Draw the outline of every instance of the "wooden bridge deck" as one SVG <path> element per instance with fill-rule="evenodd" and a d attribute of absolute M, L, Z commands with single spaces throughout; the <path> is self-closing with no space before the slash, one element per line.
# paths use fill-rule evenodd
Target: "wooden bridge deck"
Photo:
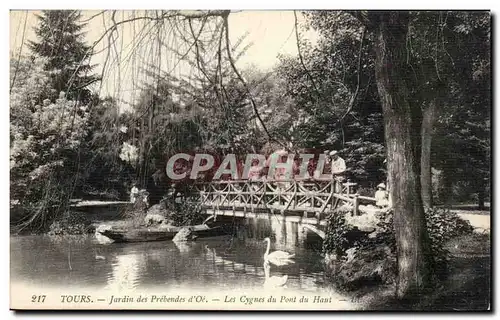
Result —
<path fill-rule="evenodd" d="M 326 225 L 325 217 L 327 213 L 343 205 L 351 206 L 355 216 L 359 213 L 359 205 L 363 203 L 376 203 L 374 198 L 360 196 L 351 189 L 355 184 L 345 183 L 341 186 L 337 185 L 335 181 L 311 181 L 283 180 L 251 181 L 247 180 L 239 181 L 217 181 L 196 183 L 191 186 L 187 198 L 177 198 L 176 201 L 187 201 L 200 204 L 206 210 L 206 214 L 245 218 L 267 218 L 271 215 L 277 215 L 286 221 L 317 225 Z M 71 207 L 87 210 L 111 210 L 125 207 L 129 202 L 122 201 L 80 201 Z"/>
<path fill-rule="evenodd" d="M 356 184 L 344 183 L 341 187 L 334 181 L 308 181 L 286 180 L 275 181 L 271 180 L 263 181 L 214 181 L 194 184 L 189 201 L 202 204 L 209 214 L 218 214 L 226 216 L 245 217 L 257 216 L 261 214 L 280 214 L 290 220 L 316 224 L 324 218 L 326 212 L 344 205 L 352 206 L 354 214 L 358 214 L 359 205 L 364 202 L 375 203 L 375 199 L 370 197 L 363 197 L 353 192 L 352 188 Z"/>

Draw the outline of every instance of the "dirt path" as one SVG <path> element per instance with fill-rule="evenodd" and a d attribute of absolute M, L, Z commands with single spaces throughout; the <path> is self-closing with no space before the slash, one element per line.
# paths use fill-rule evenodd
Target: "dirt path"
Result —
<path fill-rule="evenodd" d="M 491 220 L 490 215 L 483 215 L 467 213 L 458 213 L 459 216 L 465 220 L 468 220 L 475 229 L 477 231 L 488 231 L 490 230 L 490 226 Z"/>

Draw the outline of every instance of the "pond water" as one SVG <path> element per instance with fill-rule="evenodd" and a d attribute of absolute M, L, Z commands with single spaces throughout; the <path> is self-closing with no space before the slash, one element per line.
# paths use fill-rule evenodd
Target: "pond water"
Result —
<path fill-rule="evenodd" d="M 141 290 L 155 288 L 182 288 L 190 290 L 219 289 L 258 289 L 263 287 L 269 277 L 288 275 L 286 286 L 295 291 L 310 294 L 327 290 L 328 284 L 320 254 L 321 248 L 321 239 L 309 231 L 304 231 L 297 223 L 285 222 L 271 217 L 267 219 L 250 219 L 227 222 L 235 227 L 235 235 L 200 239 L 193 242 L 179 244 L 170 241 L 135 243 L 120 243 L 100 244 L 94 235 L 57 237 L 41 236 L 11 236 L 11 281 L 42 287 L 55 287 Z M 271 237 L 271 250 L 283 250 L 295 254 L 295 263 L 287 266 L 275 266 L 265 267 L 263 257 L 266 248 L 265 237 Z"/>

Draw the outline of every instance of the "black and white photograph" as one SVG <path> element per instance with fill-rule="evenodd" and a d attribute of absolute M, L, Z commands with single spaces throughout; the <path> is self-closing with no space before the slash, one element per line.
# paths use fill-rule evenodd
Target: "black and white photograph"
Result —
<path fill-rule="evenodd" d="M 9 146 L 10 310 L 45 310 L 410 311 L 492 311 L 492 265 L 491 261 L 492 167 L 492 11 L 486 10 L 290 10 L 200 10 L 86 10 L 64 9 L 37 10 L 11 9 L 9 13 Z"/>

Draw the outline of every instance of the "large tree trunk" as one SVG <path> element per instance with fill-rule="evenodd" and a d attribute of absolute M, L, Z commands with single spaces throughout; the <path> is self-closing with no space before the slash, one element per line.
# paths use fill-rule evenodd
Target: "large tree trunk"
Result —
<path fill-rule="evenodd" d="M 421 134 L 422 136 L 421 169 L 421 176 L 422 200 L 424 207 L 430 208 L 433 204 L 432 191 L 431 158 L 431 146 L 435 115 L 436 107 L 436 101 L 432 101 L 423 109 L 422 126 Z"/>
<path fill-rule="evenodd" d="M 376 57 L 375 69 L 377 85 L 383 108 L 386 146 L 388 151 L 388 173 L 391 186 L 390 192 L 393 203 L 398 265 L 397 296 L 401 298 L 416 294 L 429 283 L 429 248 L 424 211 L 421 196 L 420 175 L 421 131 L 421 109 L 419 105 L 414 105 L 410 99 L 408 86 L 406 82 L 410 73 L 406 61 L 407 57 L 406 40 L 408 30 L 409 16 L 407 12 L 393 12 L 376 13 L 377 18 L 375 31 L 376 39 L 375 51 Z"/>

